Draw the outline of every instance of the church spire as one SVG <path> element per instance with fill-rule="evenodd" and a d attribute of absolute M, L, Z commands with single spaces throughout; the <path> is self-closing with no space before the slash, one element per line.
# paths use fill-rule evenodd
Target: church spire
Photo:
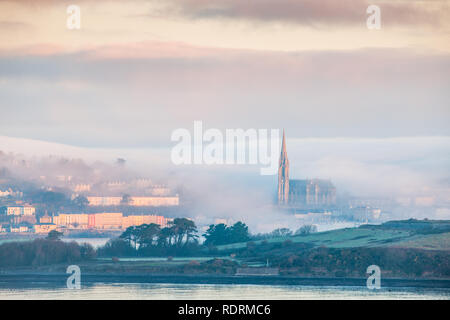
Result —
<path fill-rule="evenodd" d="M 285 133 L 283 128 L 282 148 L 279 161 L 278 176 L 278 204 L 283 206 L 288 204 L 289 188 L 289 161 L 287 156 L 286 145 Z"/>
<path fill-rule="evenodd" d="M 284 128 L 283 131 L 282 146 L 281 151 L 279 164 L 280 166 L 287 163 L 288 161 L 286 148 L 285 133 Z"/>

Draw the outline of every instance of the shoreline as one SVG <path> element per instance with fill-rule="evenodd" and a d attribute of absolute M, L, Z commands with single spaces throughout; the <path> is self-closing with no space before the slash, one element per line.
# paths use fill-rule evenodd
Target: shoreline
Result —
<path fill-rule="evenodd" d="M 112 284 L 116 283 L 145 284 L 201 284 L 224 285 L 260 285 L 283 286 L 311 286 L 332 287 L 336 286 L 351 287 L 365 287 L 367 278 L 339 278 L 317 277 L 270 276 L 246 276 L 224 275 L 198 275 L 162 274 L 133 274 L 113 273 L 109 274 L 101 273 L 82 273 L 82 285 L 91 286 L 100 283 Z M 0 288 L 55 287 L 65 287 L 67 279 L 69 275 L 64 273 L 36 272 L 30 272 L 26 273 L 20 272 L 15 272 L 0 274 Z M 383 288 L 409 288 L 432 289 L 450 289 L 450 279 L 416 279 L 382 278 L 381 282 Z"/>

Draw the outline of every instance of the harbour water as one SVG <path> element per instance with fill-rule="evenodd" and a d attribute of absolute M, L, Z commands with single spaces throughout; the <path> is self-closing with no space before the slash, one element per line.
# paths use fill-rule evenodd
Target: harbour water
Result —
<path fill-rule="evenodd" d="M 79 244 L 87 243 L 91 245 L 95 248 L 98 248 L 103 246 L 111 239 L 106 237 L 102 238 L 85 238 L 77 237 L 73 238 L 65 237 L 61 239 L 63 240 L 61 241 L 70 242 L 74 241 L 77 242 Z"/>
<path fill-rule="evenodd" d="M 420 300 L 424 299 L 443 300 L 450 300 L 450 289 L 398 288 L 384 288 L 374 291 L 370 290 L 365 287 L 341 287 L 282 285 L 278 286 L 270 285 L 200 284 L 136 283 L 97 283 L 87 286 L 82 286 L 80 290 L 73 289 L 49 287 L 44 286 L 28 288 L 0 288 L 0 300 L 15 299 L 36 299 L 40 300 L 65 299 L 83 300 L 97 299 L 101 300 L 106 299 L 118 300 L 135 299 L 148 299 L 152 300 L 169 299 L 191 299 L 195 300 L 199 299 L 212 300 L 221 299 L 230 300 L 263 299 L 279 300 L 283 299 L 294 300 L 317 299 L 344 299 L 349 300 L 353 299 L 376 300 L 381 299 L 398 300 Z"/>

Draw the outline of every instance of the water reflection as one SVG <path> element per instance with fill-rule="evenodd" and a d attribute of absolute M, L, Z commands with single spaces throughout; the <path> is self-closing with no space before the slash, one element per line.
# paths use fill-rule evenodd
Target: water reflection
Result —
<path fill-rule="evenodd" d="M 64 288 L 30 288 L 0 289 L 0 299 L 103 299 L 156 299 L 231 299 L 235 300 L 256 299 L 343 299 L 443 299 L 448 300 L 450 296 L 450 289 L 427 289 L 407 288 L 383 289 L 376 291 L 371 291 L 363 287 L 335 287 L 289 286 L 245 285 L 189 284 L 131 284 L 122 283 L 118 284 L 97 284 L 85 287 L 80 290 L 71 290 Z"/>

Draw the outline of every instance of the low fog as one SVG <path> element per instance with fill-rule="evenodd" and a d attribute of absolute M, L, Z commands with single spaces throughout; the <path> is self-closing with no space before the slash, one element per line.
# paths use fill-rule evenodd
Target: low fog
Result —
<path fill-rule="evenodd" d="M 145 178 L 156 184 L 164 184 L 180 193 L 186 215 L 196 219 L 197 224 L 202 225 L 213 223 L 218 219 L 225 219 L 230 222 L 245 221 L 253 233 L 270 231 L 284 226 L 294 230 L 302 224 L 291 215 L 277 210 L 273 205 L 276 196 L 277 176 L 260 176 L 260 166 L 238 165 L 211 166 L 201 165 L 172 165 L 170 161 L 170 148 L 148 149 L 141 148 L 119 149 L 91 149 L 23 139 L 0 137 L 0 167 L 19 179 L 31 181 L 43 181 L 42 176 L 49 177 L 44 183 L 59 185 L 61 181 L 50 177 L 61 176 L 70 176 L 79 183 L 98 183 Z M 450 153 L 450 137 L 389 138 L 383 139 L 324 138 L 292 139 L 287 136 L 287 150 L 290 163 L 290 179 L 320 178 L 332 180 L 336 187 L 338 199 L 343 200 L 359 197 L 366 199 L 386 199 L 400 206 L 388 214 L 391 219 L 419 218 L 440 219 L 450 219 Z"/>

